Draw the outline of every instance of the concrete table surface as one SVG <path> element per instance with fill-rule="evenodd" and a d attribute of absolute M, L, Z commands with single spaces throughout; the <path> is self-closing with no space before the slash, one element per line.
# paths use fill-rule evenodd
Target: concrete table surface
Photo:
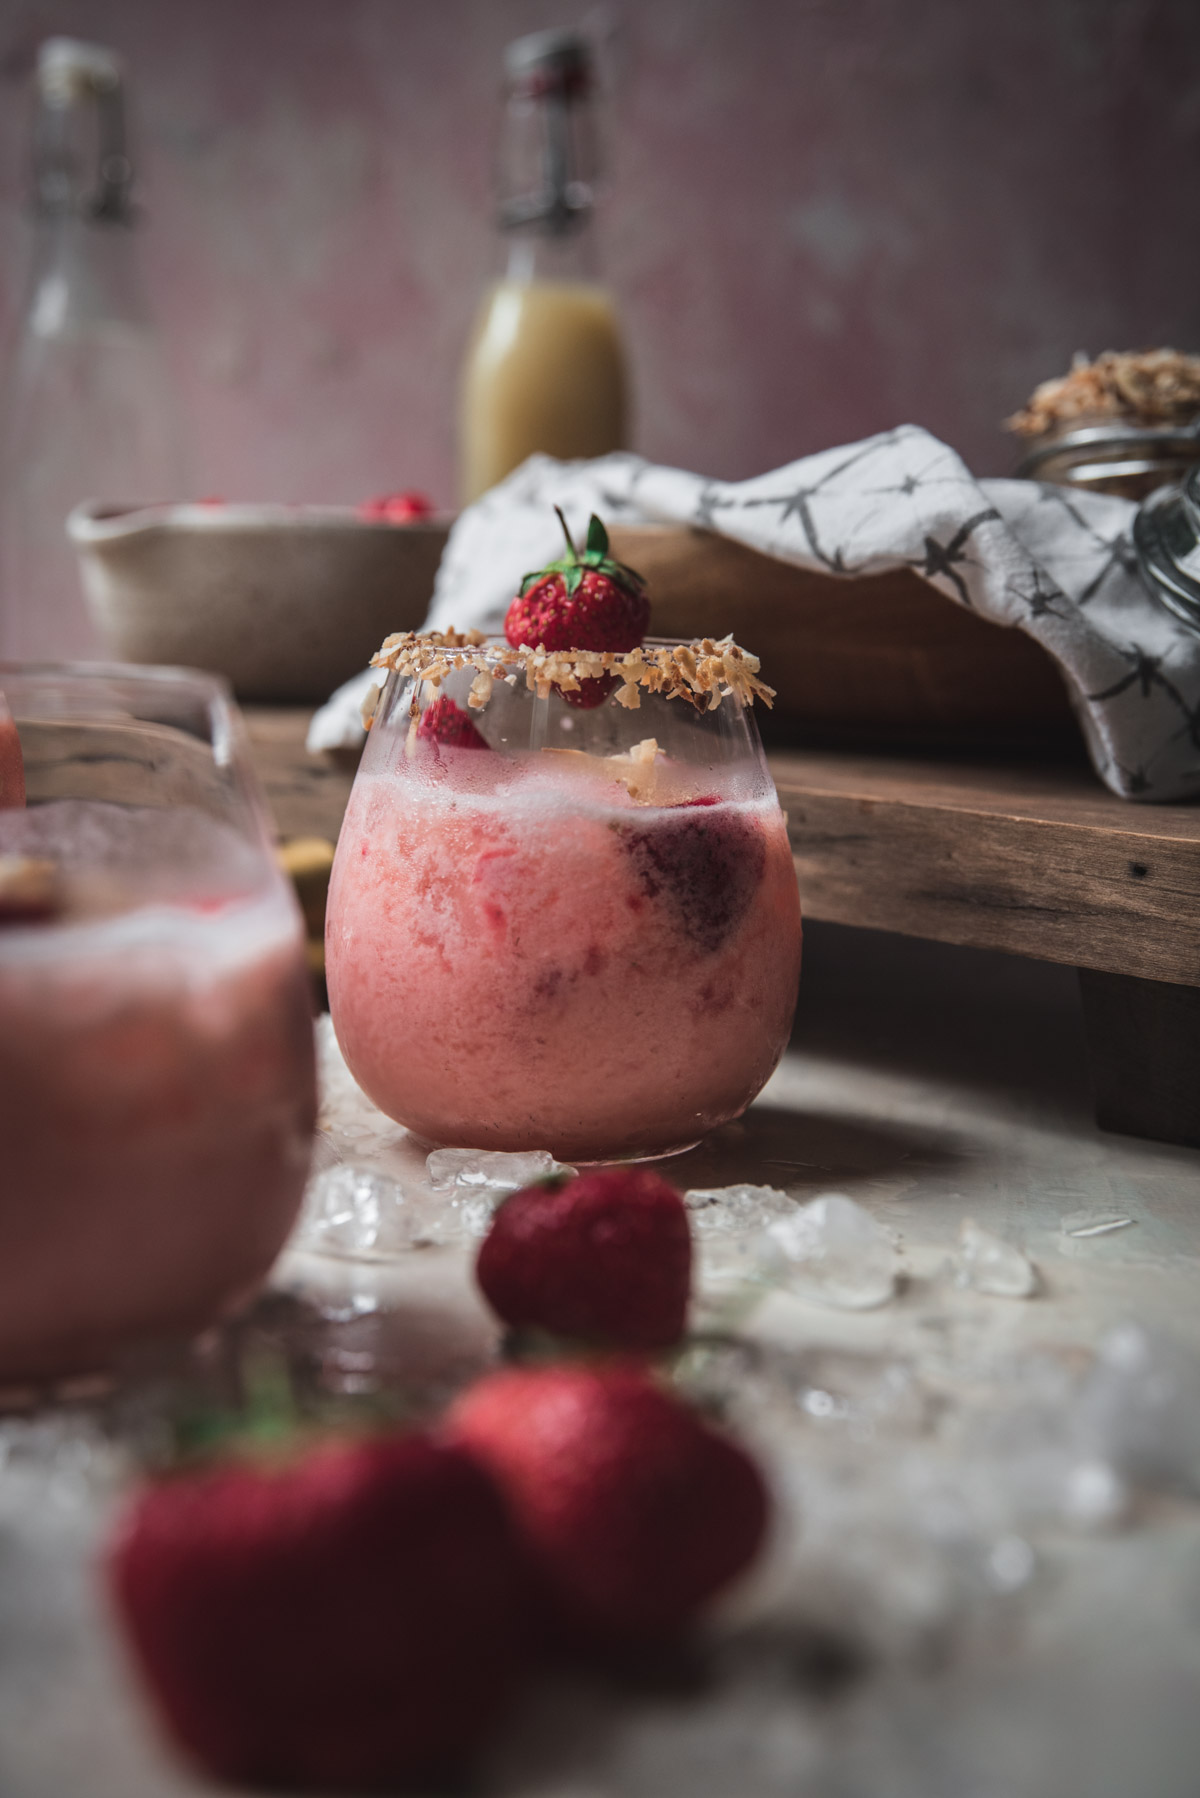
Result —
<path fill-rule="evenodd" d="M 802 1201 L 835 1187 L 897 1233 L 905 1278 L 893 1301 L 869 1312 L 835 1311 L 773 1289 L 697 1353 L 699 1372 L 769 1466 L 781 1519 L 765 1570 L 723 1619 L 704 1678 L 683 1689 L 615 1692 L 561 1680 L 539 1693 L 481 1775 L 480 1798 L 778 1798 L 1135 1798 L 1193 1798 L 1199 1742 L 1197 1623 L 1200 1616 L 1200 1486 L 1157 1450 L 1129 1474 L 1132 1498 L 1069 1524 L 1036 1484 L 1057 1481 L 1058 1435 L 1075 1415 L 1063 1384 L 1084 1377 L 1107 1333 L 1137 1323 L 1163 1335 L 1189 1370 L 1200 1353 L 1200 1153 L 1101 1133 L 1092 1122 L 1079 994 L 1070 968 L 819 924 L 810 931 L 796 1036 L 782 1066 L 745 1119 L 667 1169 L 680 1186 L 767 1183 Z M 153 1739 L 111 1636 L 92 1573 L 95 1546 L 127 1473 L 109 1401 L 80 1399 L 0 1424 L 0 1789 L 6 1798 L 177 1798 L 211 1789 L 173 1763 Z M 496 1354 L 497 1332 L 472 1290 L 468 1251 L 447 1247 L 374 1264 L 285 1252 L 265 1307 L 303 1311 L 304 1366 L 320 1380 L 458 1385 Z M 1025 1249 L 1040 1273 L 1036 1296 L 1018 1301 L 959 1288 L 947 1268 L 965 1216 Z M 1062 1220 L 1079 1212 L 1130 1220 L 1106 1235 L 1066 1236 Z M 1181 1432 L 1200 1431 L 1200 1394 L 1174 1394 Z"/>

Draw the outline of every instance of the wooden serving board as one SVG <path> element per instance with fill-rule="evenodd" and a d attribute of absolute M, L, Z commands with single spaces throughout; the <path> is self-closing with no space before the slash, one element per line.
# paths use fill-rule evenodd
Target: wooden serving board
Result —
<path fill-rule="evenodd" d="M 839 745 L 976 745 L 1016 747 L 1078 741 L 1078 733 L 1058 669 L 1037 643 L 1017 629 L 1001 628 L 940 594 L 910 569 L 845 580 L 797 568 L 709 532 L 691 527 L 623 527 L 611 530 L 613 552 L 647 577 L 652 602 L 651 633 L 676 641 L 729 634 L 763 661 L 763 678 L 778 691 L 775 711 L 763 721 L 767 741 Z"/>
<path fill-rule="evenodd" d="M 768 758 L 789 826 L 804 912 L 810 918 L 1066 963 L 1079 968 L 1100 1122 L 1106 1127 L 1200 1146 L 1200 805 L 1140 806 L 1110 796 L 1080 758 L 1037 765 L 1019 761 L 937 759 L 790 749 Z M 253 756 L 280 836 L 336 836 L 352 783 L 353 765 L 305 753 L 308 709 L 247 708 Z"/>
<path fill-rule="evenodd" d="M 788 822 L 805 911 L 811 917 L 1187 985 L 1200 985 L 1200 807 L 1134 805 L 1108 794 L 1085 763 L 1040 767 L 1011 763 L 927 760 L 809 752 L 774 753 L 770 763 Z"/>

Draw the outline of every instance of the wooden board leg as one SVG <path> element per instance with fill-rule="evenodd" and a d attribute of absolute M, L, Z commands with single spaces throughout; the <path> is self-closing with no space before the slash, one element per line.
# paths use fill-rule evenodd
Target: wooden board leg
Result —
<path fill-rule="evenodd" d="M 1101 1129 L 1200 1148 L 1200 988 L 1080 968 L 1079 975 L 1095 1101 L 1096 1122 Z"/>

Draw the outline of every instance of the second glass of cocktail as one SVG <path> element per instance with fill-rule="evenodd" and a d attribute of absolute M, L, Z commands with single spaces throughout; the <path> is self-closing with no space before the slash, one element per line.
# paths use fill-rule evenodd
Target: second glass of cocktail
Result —
<path fill-rule="evenodd" d="M 730 643 L 673 646 L 651 642 L 627 655 L 555 654 L 451 634 L 390 640 L 382 658 L 389 670 L 340 838 L 328 906 L 327 971 L 333 1024 L 351 1072 L 376 1105 L 427 1144 L 510 1151 L 538 1148 L 575 1163 L 673 1154 L 744 1111 L 772 1073 L 788 1038 L 800 968 L 800 910 L 787 833 L 751 714 L 758 664 Z M 580 694 L 589 679 L 606 682 L 604 702 L 581 707 Z"/>
<path fill-rule="evenodd" d="M 261 1284 L 296 1218 L 309 1165 L 315 1097 L 312 1030 L 300 915 L 272 854 L 236 709 L 219 680 L 182 670 L 95 665 L 0 666 L 0 1383 L 57 1377 L 110 1367 L 134 1343 L 186 1336 L 228 1314 Z"/>

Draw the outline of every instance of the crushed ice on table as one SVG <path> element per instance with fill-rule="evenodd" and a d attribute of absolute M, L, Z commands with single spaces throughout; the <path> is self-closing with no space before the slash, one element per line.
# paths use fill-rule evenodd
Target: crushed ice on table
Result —
<path fill-rule="evenodd" d="M 781 1266 L 780 1252 L 767 1235 L 767 1225 L 794 1212 L 796 1203 L 774 1187 L 736 1184 L 721 1188 L 688 1190 L 683 1197 L 694 1239 L 694 1284 L 701 1312 L 708 1308 L 707 1321 L 731 1328 L 742 1322 L 774 1282 Z"/>
<path fill-rule="evenodd" d="M 979 1304 L 947 1306 L 905 1333 L 903 1353 L 846 1346 L 847 1319 L 825 1319 L 834 1343 L 817 1341 L 817 1318 L 807 1315 L 801 1342 L 699 1333 L 686 1345 L 674 1377 L 745 1440 L 762 1462 L 776 1499 L 771 1558 L 713 1627 L 702 1694 L 615 1698 L 551 1685 L 542 1723 L 513 1731 L 511 1755 L 488 1774 L 487 1798 L 602 1791 L 616 1798 L 783 1798 L 801 1789 L 852 1798 L 1116 1798 L 1193 1798 L 1200 1729 L 1194 1700 L 1200 1576 L 1200 1354 L 1140 1321 L 1121 1322 L 1094 1341 L 1000 1348 Z M 97 1798 L 161 1789 L 161 1769 L 142 1755 L 88 1571 L 97 1534 L 118 1483 L 111 1448 L 80 1414 L 61 1423 L 0 1422 L 0 1538 L 7 1580 L 0 1607 L 20 1651 L 0 1683 L 0 1741 L 37 1773 L 48 1741 L 96 1741 L 115 1757 Z M 323 1135 L 308 1203 L 311 1242 L 367 1259 L 480 1226 L 497 1194 L 530 1174 L 474 1157 L 435 1167 L 365 1101 L 337 1057 L 323 1086 Z M 758 1295 L 783 1284 L 890 1296 L 897 1268 L 890 1236 L 860 1207 L 831 1193 L 805 1206 L 772 1187 L 736 1186 L 686 1194 L 699 1263 Z M 360 1267 L 350 1290 L 304 1347 L 338 1391 L 373 1390 L 388 1316 Z M 491 1355 L 490 1341 L 469 1342 L 464 1360 L 405 1326 L 397 1340 L 391 1378 L 411 1379 L 414 1354 L 427 1355 L 446 1392 L 459 1389 Z M 14 1791 L 61 1792 L 68 1782 L 32 1775 Z M 829 1664 L 844 1669 L 834 1704 L 819 1682 Z M 1135 1220 L 1094 1212 L 1083 1219 L 1122 1230 Z"/>
<path fill-rule="evenodd" d="M 1041 1350 L 1000 1350 L 953 1322 L 945 1361 L 916 1344 L 907 1356 L 833 1347 L 714 1337 L 693 1340 L 676 1374 L 693 1399 L 723 1417 L 762 1457 L 779 1500 L 781 1524 L 771 1571 L 772 1611 L 848 1634 L 873 1664 L 912 1667 L 934 1656 L 947 1666 L 989 1644 L 1011 1644 L 1019 1624 L 1012 1606 L 1054 1615 L 1064 1568 L 1105 1565 L 1124 1525 L 1147 1537 L 1138 1495 L 1165 1492 L 1200 1495 L 1200 1356 L 1135 1324 L 1108 1332 L 1090 1357 L 1076 1344 Z M 1200 1516 L 1189 1539 L 1200 1549 Z M 1200 1603 L 1200 1573 L 1192 1583 Z"/>
<path fill-rule="evenodd" d="M 779 1282 L 800 1296 L 841 1309 L 872 1309 L 889 1301 L 896 1288 L 898 1260 L 894 1237 L 863 1207 L 841 1193 L 827 1193 L 793 1209 L 791 1214 L 769 1223 L 766 1234 L 783 1259 Z"/>
<path fill-rule="evenodd" d="M 1097 1211 L 1081 1210 L 1064 1216 L 1061 1221 L 1061 1232 L 1068 1237 L 1078 1239 L 1104 1236 L 1127 1228 L 1135 1224 L 1135 1219 L 1123 1213 L 1114 1211 Z"/>
<path fill-rule="evenodd" d="M 954 1261 L 955 1282 L 960 1286 L 993 1296 L 1026 1298 L 1037 1291 L 1038 1277 L 1034 1266 L 1020 1249 L 984 1228 L 971 1219 L 964 1219 L 960 1227 L 959 1242 Z"/>
<path fill-rule="evenodd" d="M 720 1337 L 692 1338 L 675 1372 L 688 1393 L 720 1413 L 764 1463 L 777 1504 L 769 1561 L 695 1644 L 697 1688 L 615 1688 L 562 1675 L 541 1685 L 481 1779 L 479 1797 L 754 1798 L 1032 1798 L 1194 1798 L 1197 1743 L 1195 1622 L 1200 1605 L 1200 1463 L 1200 1355 L 1134 1320 L 1100 1337 L 1036 1350 L 996 1346 L 996 1334 L 971 1328 L 984 1306 L 954 1307 L 941 1332 L 909 1332 L 904 1354 L 848 1347 L 838 1318 L 835 1343 Z M 67 1421 L 0 1423 L 0 1546 L 4 1551 L 3 1621 L 13 1644 L 0 1689 L 6 1791 L 39 1796 L 78 1788 L 60 1774 L 86 1751 L 100 1763 L 87 1791 L 110 1798 L 177 1790 L 137 1727 L 90 1571 L 121 1472 L 96 1425 L 79 1411 Z M 373 1313 L 338 1324 L 321 1369 L 322 1390 L 370 1393 L 379 1382 L 360 1367 L 383 1324 Z M 411 1379 L 413 1353 L 432 1354 L 434 1381 L 458 1391 L 491 1352 L 484 1342 L 446 1363 L 432 1330 L 424 1348 L 407 1333 L 391 1365 L 393 1380 Z M 324 1339 L 305 1337 L 305 1364 Z"/>
<path fill-rule="evenodd" d="M 1083 1434 L 1098 1454 L 1134 1481 L 1200 1496 L 1200 1358 L 1171 1338 L 1131 1321 L 1115 1326 L 1104 1335 L 1079 1395 L 1079 1418 Z"/>
<path fill-rule="evenodd" d="M 776 1187 L 735 1184 L 722 1188 L 689 1190 L 683 1198 L 693 1230 L 701 1235 L 722 1234 L 731 1235 L 761 1229 L 780 1218 L 791 1215 L 796 1203 Z"/>
<path fill-rule="evenodd" d="M 316 1038 L 319 1102 L 317 1141 L 321 1155 L 328 1159 L 369 1163 L 405 1154 L 409 1133 L 379 1110 L 359 1088 L 344 1060 L 328 1013 L 316 1021 Z"/>
<path fill-rule="evenodd" d="M 309 1184 L 298 1236 L 301 1246 L 317 1248 L 329 1254 L 371 1258 L 422 1245 L 431 1239 L 426 1230 L 427 1220 L 418 1194 L 408 1192 L 400 1181 L 374 1168 L 341 1163 L 319 1173 Z"/>
<path fill-rule="evenodd" d="M 774 1287 L 841 1309 L 870 1309 L 887 1302 L 896 1288 L 897 1256 L 893 1237 L 866 1209 L 844 1195 L 828 1192 L 803 1205 L 772 1186 L 739 1185 L 687 1191 L 685 1201 L 696 1242 L 700 1290 L 730 1296 L 739 1291 L 745 1296 Z"/>
<path fill-rule="evenodd" d="M 466 1188 L 503 1194 L 555 1175 L 573 1176 L 575 1169 L 557 1162 L 548 1151 L 505 1152 L 470 1149 L 440 1149 L 429 1154 L 426 1161 L 429 1183 L 434 1191 L 443 1192 Z"/>
<path fill-rule="evenodd" d="M 575 1170 L 560 1166 L 548 1152 L 507 1153 L 451 1149 L 423 1153 L 404 1128 L 385 1116 L 358 1087 L 341 1053 L 329 1016 L 319 1019 L 316 1031 L 320 1104 L 310 1180 L 293 1247 L 344 1257 L 381 1260 L 407 1251 L 482 1237 L 487 1232 L 496 1203 L 511 1191 L 551 1174 Z"/>
<path fill-rule="evenodd" d="M 496 1204 L 512 1186 L 434 1187 L 425 1179 L 410 1173 L 395 1174 L 355 1161 L 326 1168 L 311 1179 L 293 1246 L 338 1256 L 382 1260 L 407 1251 L 454 1243 L 486 1235 Z"/>

